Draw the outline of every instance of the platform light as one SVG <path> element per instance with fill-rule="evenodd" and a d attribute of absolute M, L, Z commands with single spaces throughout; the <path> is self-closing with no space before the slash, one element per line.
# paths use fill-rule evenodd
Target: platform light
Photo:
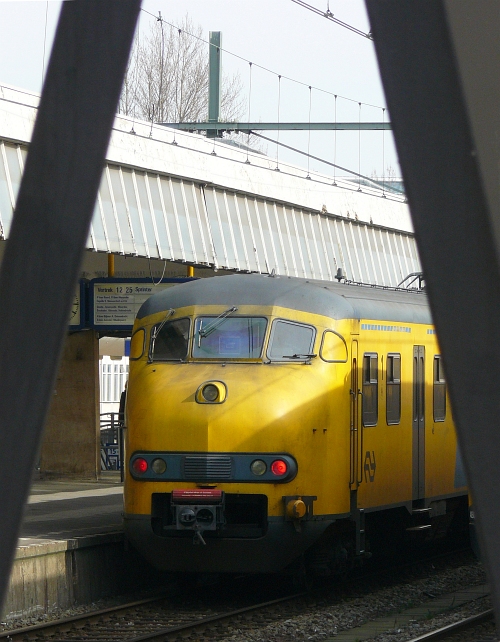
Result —
<path fill-rule="evenodd" d="M 145 458 L 138 457 L 133 461 L 132 466 L 134 472 L 139 475 L 143 475 L 148 469 L 148 463 Z"/>
<path fill-rule="evenodd" d="M 287 464 L 284 460 L 278 459 L 273 462 L 271 466 L 271 470 L 274 475 L 278 476 L 282 476 L 287 473 L 288 468 Z"/>

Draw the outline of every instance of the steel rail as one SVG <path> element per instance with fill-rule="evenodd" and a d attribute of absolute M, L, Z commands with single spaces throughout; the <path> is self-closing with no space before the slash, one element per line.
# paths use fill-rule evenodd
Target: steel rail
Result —
<path fill-rule="evenodd" d="M 14 642 L 24 640 L 29 636 L 30 640 L 36 632 L 50 633 L 62 628 L 66 629 L 77 624 L 79 629 L 86 624 L 98 621 L 105 616 L 119 615 L 135 608 L 167 599 L 170 595 L 166 593 L 161 595 L 95 611 L 21 628 L 0 632 L 0 640 L 5 640 L 9 642 Z M 301 592 L 272 600 L 197 620 L 168 627 L 132 638 L 126 638 L 126 642 L 134 642 L 165 639 L 175 634 L 208 626 L 214 622 L 218 622 L 235 617 L 238 615 L 265 608 L 283 602 L 295 599 L 308 594 L 307 592 Z"/>
<path fill-rule="evenodd" d="M 266 602 L 242 608 L 222 614 L 211 616 L 191 622 L 162 629 L 158 631 L 132 638 L 128 638 L 125 642 L 141 642 L 152 641 L 159 642 L 163 640 L 168 640 L 171 636 L 186 632 L 204 628 L 215 622 L 221 622 L 225 620 L 229 620 L 239 615 L 253 611 L 260 610 L 273 605 L 284 602 L 289 601 L 308 594 L 308 591 L 299 593 L 276 599 Z"/>
<path fill-rule="evenodd" d="M 149 604 L 153 604 L 169 598 L 171 593 L 165 592 L 147 598 L 73 616 L 29 626 L 0 632 L 0 640 L 6 640 L 10 642 L 25 640 L 27 636 L 34 634 L 38 631 L 46 633 L 62 628 L 66 629 L 74 623 L 79 629 L 86 623 L 96 622 L 102 617 L 118 615 L 138 607 Z M 183 631 L 193 630 L 197 627 L 203 628 L 214 622 L 221 621 L 249 612 L 309 594 L 311 592 L 302 592 L 256 604 L 236 610 L 194 621 L 158 630 L 154 633 L 144 634 L 135 638 L 127 638 L 125 642 L 139 642 L 156 639 L 154 636 L 162 635 L 167 638 Z M 395 567 L 372 570 L 367 574 L 371 578 L 391 573 L 394 568 L 405 568 L 413 565 L 440 560 L 469 550 L 468 548 L 459 548 L 459 549 L 437 554 L 402 565 L 398 563 Z M 359 581 L 366 581 L 367 575 L 360 577 L 354 577 L 349 580 L 356 585 Z M 57 638 L 58 642 L 62 642 L 62 638 Z"/>
<path fill-rule="evenodd" d="M 428 642 L 440 640 L 444 640 L 457 633 L 465 631 L 473 628 L 477 625 L 494 619 L 494 613 L 493 609 L 489 609 L 473 616 L 468 617 L 463 620 L 448 625 L 433 631 L 429 632 L 409 641 L 412 642 Z"/>
<path fill-rule="evenodd" d="M 18 640 L 24 640 L 26 636 L 32 635 L 38 631 L 42 631 L 45 633 L 80 622 L 91 622 L 99 619 L 104 616 L 112 615 L 116 615 L 134 608 L 148 604 L 159 602 L 169 597 L 169 593 L 164 593 L 132 602 L 72 616 L 51 621 L 0 632 L 0 640 L 6 640 L 10 642 Z"/>

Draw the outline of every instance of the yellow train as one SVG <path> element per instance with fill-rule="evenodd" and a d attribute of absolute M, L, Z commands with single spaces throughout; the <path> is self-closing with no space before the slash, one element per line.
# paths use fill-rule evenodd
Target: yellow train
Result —
<path fill-rule="evenodd" d="M 378 539 L 398 541 L 412 533 L 434 536 L 445 532 L 453 520 L 467 515 L 467 490 L 447 394 L 441 357 L 425 294 L 415 292 L 260 275 L 233 275 L 198 280 L 173 287 L 150 298 L 139 311 L 132 335 L 126 421 L 125 531 L 128 539 L 154 566 L 173 571 L 233 572 L 273 572 L 299 565 L 322 575 L 336 572 L 363 557 Z"/>

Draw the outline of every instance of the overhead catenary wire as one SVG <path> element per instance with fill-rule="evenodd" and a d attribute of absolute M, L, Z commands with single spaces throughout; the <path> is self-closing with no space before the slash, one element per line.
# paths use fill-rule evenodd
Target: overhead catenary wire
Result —
<path fill-rule="evenodd" d="M 337 142 L 337 131 L 335 127 L 334 134 L 334 164 L 333 162 L 334 169 L 333 186 L 336 186 L 336 164 Z M 335 95 L 334 112 L 334 118 L 335 126 L 337 123 L 337 95 Z"/>
<path fill-rule="evenodd" d="M 277 76 L 281 75 L 281 78 L 305 87 L 310 87 L 314 90 L 331 96 L 336 96 L 334 92 L 306 83 L 274 71 L 262 65 L 252 62 L 252 65 L 266 72 Z M 181 29 L 176 25 L 162 18 L 162 21 L 167 25 L 179 31 L 179 35 L 183 31 L 189 36 L 198 40 L 210 46 L 209 41 L 201 37 Z M 251 62 L 242 56 L 221 47 L 219 50 L 244 62 L 249 63 Z M 338 98 L 354 103 L 359 103 L 359 100 L 337 94 Z M 156 20 L 159 17 L 141 7 L 141 11 L 152 17 Z M 381 109 L 381 106 L 363 102 L 362 104 L 366 106 Z"/>
<path fill-rule="evenodd" d="M 329 10 L 329 1 L 327 4 L 327 8 L 326 12 L 323 11 L 313 6 L 308 4 L 302 0 L 291 0 L 300 6 L 309 10 L 347 29 L 356 34 L 364 37 L 370 40 L 374 40 L 373 39 L 371 32 L 366 33 L 361 30 L 346 23 L 334 17 L 333 13 Z"/>
<path fill-rule="evenodd" d="M 385 110 L 385 107 L 359 101 L 298 80 L 278 73 L 264 66 L 249 60 L 240 55 L 226 49 L 220 48 L 220 51 L 248 63 L 249 67 L 250 93 L 252 89 L 252 68 L 256 67 L 277 77 L 279 85 L 279 92 L 281 92 L 281 79 L 287 80 L 298 85 L 308 87 L 310 94 L 310 104 L 309 123 L 311 116 L 311 100 L 312 90 L 328 95 L 333 96 L 335 100 L 335 121 L 337 121 L 337 99 L 345 100 L 349 102 L 356 103 L 360 106 L 364 105 L 368 107 Z M 156 16 L 145 9 L 140 9 L 145 14 L 167 25 L 178 32 L 179 36 L 183 33 L 192 38 L 207 45 L 212 46 L 210 42 L 204 38 L 179 27 L 160 16 Z M 308 160 L 308 165 L 307 172 L 309 177 L 310 173 L 310 159 L 315 159 L 332 166 L 335 168 L 341 167 L 336 164 L 336 130 L 334 134 L 335 139 L 334 148 L 334 163 L 330 163 L 319 158 L 314 157 L 310 153 L 310 133 L 311 129 L 309 125 L 308 145 L 308 149 L 307 153 L 299 152 L 307 156 Z M 279 169 L 279 146 L 284 146 L 279 142 L 281 126 L 278 130 L 278 142 L 260 135 L 260 137 L 277 145 L 276 160 L 276 169 Z M 247 135 L 247 157 L 246 162 L 250 164 L 250 159 L 248 153 L 249 142 L 252 134 L 258 136 L 254 131 L 249 131 Z M 345 170 L 355 176 L 359 176 L 371 180 L 361 175 L 360 160 L 358 157 L 358 172 L 354 172 L 350 170 Z M 216 142 L 214 137 L 212 155 L 217 155 L 215 146 Z M 250 109 L 251 95 L 249 95 L 249 112 L 248 121 L 250 124 Z M 360 157 L 360 134 L 359 132 L 358 147 L 358 156 Z M 336 185 L 336 174 L 334 171 L 334 176 L 333 185 Z M 174 130 L 174 139 L 173 143 L 176 144 Z M 280 122 L 280 113 L 278 117 L 278 122 Z M 289 149 L 295 149 L 289 146 Z"/>
<path fill-rule="evenodd" d="M 360 178 L 361 174 L 361 128 L 359 128 L 358 133 L 358 175 Z M 361 103 L 359 103 L 359 111 L 358 120 L 360 124 L 361 122 Z M 359 177 L 358 190 L 359 191 L 361 191 L 361 180 Z"/>
<path fill-rule="evenodd" d="M 42 87 L 43 87 L 45 76 L 45 65 L 46 43 L 47 29 L 48 7 L 48 0 L 46 2 L 45 22 L 44 35 L 43 59 L 42 57 Z"/>
<path fill-rule="evenodd" d="M 251 104 L 252 82 L 252 62 L 249 62 L 249 87 L 248 110 L 248 123 L 252 122 L 251 121 Z M 250 131 L 248 131 L 247 138 L 247 149 L 246 164 L 250 164 L 249 156 L 250 136 Z"/>
<path fill-rule="evenodd" d="M 277 143 L 277 141 L 273 139 L 253 131 L 252 134 L 253 135 L 274 144 L 280 144 L 278 145 L 301 155 L 310 156 L 311 159 L 318 161 L 324 164 L 346 172 L 358 178 L 366 181 L 378 189 L 380 189 L 380 187 L 376 181 L 369 177 L 344 167 L 308 153 L 286 144 L 282 142 Z M 398 190 L 394 190 L 392 191 L 398 192 Z"/>
<path fill-rule="evenodd" d="M 308 148 L 307 155 L 308 163 L 307 174 L 306 178 L 310 179 L 310 157 L 311 159 L 310 152 L 311 129 L 311 118 L 312 96 L 312 89 L 310 85 L 309 88 L 309 120 L 308 143 Z"/>
<path fill-rule="evenodd" d="M 276 157 L 276 170 L 279 171 L 279 148 L 280 126 L 280 115 L 281 93 L 281 75 L 278 75 L 278 109 L 277 107 L 278 115 L 278 127 L 277 136 Z"/>

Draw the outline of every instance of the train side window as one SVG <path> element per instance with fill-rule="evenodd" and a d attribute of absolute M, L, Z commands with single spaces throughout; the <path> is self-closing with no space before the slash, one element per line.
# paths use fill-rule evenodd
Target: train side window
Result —
<path fill-rule="evenodd" d="M 329 363 L 347 363 L 348 359 L 348 351 L 346 342 L 343 336 L 332 330 L 326 330 L 323 334 L 319 355 L 322 360 Z"/>
<path fill-rule="evenodd" d="M 137 360 L 141 358 L 144 353 L 145 341 L 145 328 L 140 328 L 131 336 L 130 351 L 130 360 Z"/>
<path fill-rule="evenodd" d="M 387 425 L 394 425 L 400 423 L 401 411 L 401 354 L 387 354 L 386 371 L 386 419 Z"/>
<path fill-rule="evenodd" d="M 442 360 L 440 355 L 434 355 L 434 372 L 433 395 L 433 414 L 435 422 L 441 422 L 445 421 L 446 413 L 446 383 L 443 369 Z"/>
<path fill-rule="evenodd" d="M 180 361 L 185 360 L 188 351 L 188 347 L 190 320 L 186 318 L 158 324 L 152 328 L 151 335 L 150 360 L 155 361 Z"/>
<path fill-rule="evenodd" d="M 378 355 L 375 353 L 365 353 L 363 358 L 362 379 L 362 418 L 364 426 L 376 426 L 378 421 Z"/>
<path fill-rule="evenodd" d="M 271 334 L 267 355 L 270 360 L 275 361 L 292 361 L 312 355 L 312 350 L 314 346 L 315 332 L 314 327 L 280 319 L 274 321 Z"/>

